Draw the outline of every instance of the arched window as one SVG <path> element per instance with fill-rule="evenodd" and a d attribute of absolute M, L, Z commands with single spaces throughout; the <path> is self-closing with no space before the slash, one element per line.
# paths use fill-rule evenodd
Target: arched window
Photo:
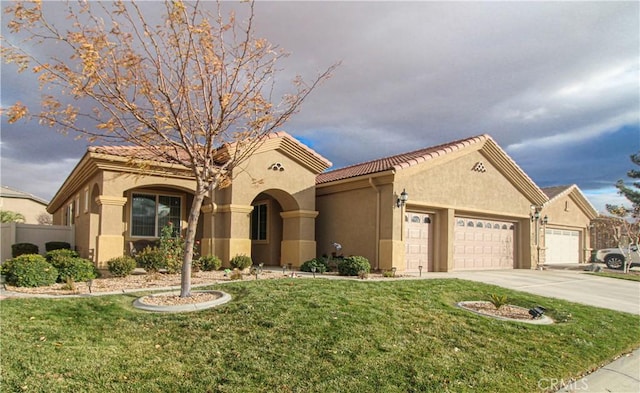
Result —
<path fill-rule="evenodd" d="M 424 218 L 424 223 L 426 224 L 430 224 L 431 222 L 430 216 L 429 218 L 428 216 Z"/>
<path fill-rule="evenodd" d="M 411 219 L 411 222 L 414 223 L 420 223 L 421 221 L 420 217 L 416 215 L 413 215 Z"/>
<path fill-rule="evenodd" d="M 474 225 L 473 221 L 468 221 L 467 224 L 468 227 L 474 227 Z"/>

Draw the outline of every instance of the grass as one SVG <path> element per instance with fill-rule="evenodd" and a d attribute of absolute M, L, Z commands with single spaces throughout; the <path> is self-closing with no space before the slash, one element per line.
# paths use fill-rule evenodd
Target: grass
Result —
<path fill-rule="evenodd" d="M 603 272 L 590 272 L 589 274 L 595 275 L 597 276 L 613 278 L 634 281 L 639 281 L 640 283 L 640 274 L 628 273 Z"/>
<path fill-rule="evenodd" d="M 232 283 L 216 286 L 234 296 L 232 302 L 218 308 L 193 313 L 155 314 L 132 309 L 133 295 L 64 299 L 3 299 L 0 310 L 2 369 L 2 390 L 20 392 L 343 392 L 540 392 L 552 380 L 567 380 L 640 345 L 637 330 L 640 317 L 507 290 L 493 286 L 454 279 L 374 282 L 345 280 L 284 279 Z M 510 304 L 527 307 L 542 304 L 559 323 L 543 326 L 501 321 L 469 313 L 454 306 L 457 301 L 485 299 L 487 292 L 508 296 Z"/>

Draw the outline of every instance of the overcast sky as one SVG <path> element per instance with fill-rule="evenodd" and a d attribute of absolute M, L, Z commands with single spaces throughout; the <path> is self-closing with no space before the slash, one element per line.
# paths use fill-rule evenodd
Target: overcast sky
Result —
<path fill-rule="evenodd" d="M 291 53 L 283 63 L 283 84 L 297 73 L 309 79 L 338 60 L 342 62 L 332 78 L 318 88 L 284 129 L 316 150 L 338 167 L 486 133 L 490 135 L 540 187 L 576 184 L 600 212 L 606 203 L 626 202 L 616 195 L 615 182 L 625 177 L 632 164 L 628 156 L 640 150 L 640 2 L 262 2 L 256 4 L 257 33 Z M 49 200 L 87 149 L 87 143 L 27 121 L 9 125 L 3 115 L 1 142 L 1 183 Z M 31 73 L 16 74 L 14 66 L 1 65 L 2 107 L 19 100 L 27 104 L 37 104 L 40 93 Z M 1 34 L 7 34 L 4 17 Z"/>

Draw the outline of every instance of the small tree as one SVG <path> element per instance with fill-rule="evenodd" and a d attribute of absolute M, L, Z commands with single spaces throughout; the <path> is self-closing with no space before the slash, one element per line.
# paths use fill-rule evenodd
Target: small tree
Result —
<path fill-rule="evenodd" d="M 25 218 L 23 214 L 17 212 L 2 210 L 0 210 L 0 222 L 4 223 L 19 222 L 25 222 Z"/>
<path fill-rule="evenodd" d="M 5 8 L 10 33 L 25 40 L 22 46 L 3 39 L 2 54 L 6 62 L 16 63 L 19 71 L 30 70 L 39 75 L 42 89 L 56 89 L 61 94 L 48 94 L 43 97 L 41 111 L 32 115 L 20 101 L 7 110 L 8 121 L 14 122 L 26 116 L 63 131 L 75 131 L 89 140 L 138 146 L 148 158 L 186 167 L 192 172 L 196 184 L 185 235 L 185 249 L 181 273 L 181 297 L 189 296 L 191 289 L 191 263 L 198 219 L 204 199 L 217 188 L 231 184 L 235 169 L 250 156 L 269 134 L 277 130 L 298 110 L 307 96 L 323 80 L 328 78 L 335 65 L 322 72 L 308 85 L 298 76 L 293 82 L 293 91 L 278 101 L 274 101 L 276 63 L 287 54 L 263 38 L 254 37 L 254 3 L 247 2 L 247 19 L 242 23 L 237 21 L 234 12 L 224 17 L 221 2 L 164 1 L 162 21 L 149 18 L 159 8 L 156 2 L 141 3 L 117 1 L 105 3 L 89 1 L 67 3 L 65 25 L 59 28 L 45 11 L 46 3 L 17 1 Z M 57 53 L 69 53 L 67 60 L 54 56 L 40 56 L 29 51 L 34 46 L 60 44 Z M 51 6 L 61 10 L 58 2 Z"/>
<path fill-rule="evenodd" d="M 632 252 L 640 254 L 640 250 L 637 245 L 640 241 L 640 191 L 627 187 L 621 178 L 616 184 L 619 194 L 625 196 L 631 204 L 630 209 L 622 205 L 606 205 L 607 211 L 614 216 L 620 218 L 619 225 L 614 228 L 614 237 L 618 243 L 618 247 L 623 255 L 630 256 Z M 632 169 L 627 172 L 627 176 L 633 179 L 640 179 L 640 171 Z M 632 163 L 640 166 L 640 152 L 630 156 Z M 628 272 L 630 268 L 630 258 L 626 256 L 625 260 L 624 271 Z M 633 187 L 640 190 L 640 182 L 633 182 Z"/>

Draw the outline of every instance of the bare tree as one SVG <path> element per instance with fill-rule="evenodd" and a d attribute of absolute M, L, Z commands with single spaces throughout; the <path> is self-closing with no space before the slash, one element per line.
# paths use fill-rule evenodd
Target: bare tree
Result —
<path fill-rule="evenodd" d="M 61 27 L 56 26 L 39 2 L 15 2 L 4 9 L 9 16 L 8 26 L 13 36 L 26 37 L 18 45 L 3 38 L 2 55 L 6 62 L 16 63 L 20 71 L 30 70 L 40 75 L 41 90 L 56 88 L 62 95 L 43 95 L 40 112 L 32 113 L 19 101 L 6 112 L 10 123 L 25 117 L 35 117 L 43 124 L 78 133 L 89 140 L 140 146 L 157 159 L 189 168 L 195 177 L 196 186 L 185 235 L 185 248 L 181 280 L 181 297 L 191 296 L 191 264 L 197 224 L 203 200 L 215 189 L 231 183 L 234 169 L 251 155 L 267 135 L 283 125 L 299 108 L 311 91 L 333 71 L 336 63 L 307 83 L 297 76 L 292 83 L 292 92 L 274 101 L 276 63 L 287 54 L 263 38 L 254 36 L 254 2 L 245 3 L 247 18 L 239 22 L 233 12 L 223 15 L 221 2 L 200 2 L 164 1 L 161 23 L 152 24 L 147 5 L 119 1 L 107 3 L 80 1 L 66 4 L 66 24 Z M 42 57 L 28 51 L 30 47 L 62 43 L 59 53 L 69 52 L 69 58 L 50 56 Z"/>
<path fill-rule="evenodd" d="M 53 224 L 53 220 L 51 215 L 43 212 L 44 213 L 39 214 L 37 218 L 38 223 L 41 225 L 51 225 Z"/>

